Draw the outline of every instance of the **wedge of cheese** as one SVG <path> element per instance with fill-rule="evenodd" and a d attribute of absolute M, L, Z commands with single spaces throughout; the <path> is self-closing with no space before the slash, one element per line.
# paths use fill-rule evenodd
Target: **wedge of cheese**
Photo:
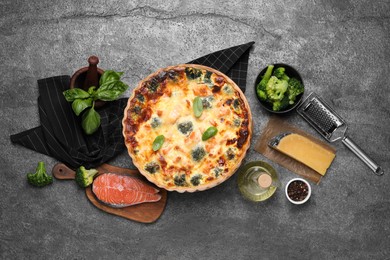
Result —
<path fill-rule="evenodd" d="M 328 150 L 318 144 L 303 136 L 298 134 L 292 133 L 284 133 L 275 137 L 269 142 L 269 146 L 274 149 L 285 154 L 294 159 L 304 164 L 322 175 L 324 175 L 335 157 L 335 153 Z"/>

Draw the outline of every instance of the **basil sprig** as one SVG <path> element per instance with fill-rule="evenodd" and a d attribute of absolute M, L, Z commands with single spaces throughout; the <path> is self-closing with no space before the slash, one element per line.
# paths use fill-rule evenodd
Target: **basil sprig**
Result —
<path fill-rule="evenodd" d="M 95 100 L 109 101 L 113 101 L 115 100 L 128 89 L 128 85 L 121 81 L 120 79 L 124 72 L 116 72 L 112 70 L 106 70 L 101 77 L 99 83 L 100 87 L 93 86 L 88 89 L 88 91 L 78 88 L 69 89 L 63 92 L 64 97 L 68 102 L 72 102 L 72 108 L 75 114 L 78 116 L 82 113 L 82 127 L 85 133 L 89 135 L 97 131 L 100 125 L 100 116 L 94 108 Z"/>

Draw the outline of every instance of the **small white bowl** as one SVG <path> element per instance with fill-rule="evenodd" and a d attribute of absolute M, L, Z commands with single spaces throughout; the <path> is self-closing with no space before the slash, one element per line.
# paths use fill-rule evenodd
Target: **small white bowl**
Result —
<path fill-rule="evenodd" d="M 304 204 L 306 202 L 307 202 L 311 195 L 311 187 L 309 183 L 305 180 L 301 178 L 293 178 L 286 184 L 285 189 L 285 194 L 288 200 L 292 203 L 297 205 Z M 307 186 L 308 188 L 308 193 L 305 199 L 301 201 L 295 201 L 291 199 L 288 195 L 288 188 L 291 182 L 293 182 L 294 181 L 300 181 L 304 182 Z"/>

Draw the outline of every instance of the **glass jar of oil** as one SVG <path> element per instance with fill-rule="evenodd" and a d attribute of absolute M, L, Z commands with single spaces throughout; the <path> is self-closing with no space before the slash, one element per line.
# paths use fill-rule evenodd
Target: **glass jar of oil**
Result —
<path fill-rule="evenodd" d="M 271 197 L 275 192 L 278 187 L 280 187 L 280 182 L 278 178 L 277 174 L 273 167 L 266 163 L 262 161 L 255 161 L 251 162 L 240 168 L 238 175 L 238 186 L 241 193 L 244 197 L 252 201 L 257 202 L 263 201 Z"/>

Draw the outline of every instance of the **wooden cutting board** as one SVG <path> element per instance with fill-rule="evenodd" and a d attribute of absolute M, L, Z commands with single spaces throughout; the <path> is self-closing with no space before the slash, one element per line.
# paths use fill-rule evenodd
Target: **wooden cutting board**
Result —
<path fill-rule="evenodd" d="M 110 207 L 100 202 L 96 197 L 92 191 L 92 185 L 91 185 L 85 189 L 86 195 L 89 200 L 93 205 L 102 210 L 108 213 L 112 214 L 128 219 L 143 223 L 151 223 L 156 221 L 161 215 L 165 207 L 167 199 L 167 191 L 163 189 L 159 188 L 161 196 L 160 200 L 156 202 L 152 202 L 144 203 L 122 208 L 116 208 Z M 139 172 L 138 170 L 134 170 L 122 168 L 106 164 L 104 164 L 96 168 L 100 172 L 97 174 L 110 173 L 125 175 L 129 175 L 138 178 L 152 186 L 156 187 L 147 181 Z M 73 180 L 75 177 L 75 171 L 69 168 L 65 164 L 59 163 L 53 167 L 52 174 L 56 179 L 65 180 Z"/>
<path fill-rule="evenodd" d="M 337 150 L 325 142 L 314 137 L 302 130 L 294 126 L 289 124 L 282 119 L 273 115 L 269 120 L 266 126 L 262 132 L 258 140 L 255 145 L 254 149 L 261 154 L 273 161 L 279 164 L 289 170 L 303 177 L 316 183 L 317 185 L 321 181 L 322 175 L 305 165 L 293 159 L 292 158 L 273 149 L 268 146 L 269 141 L 274 137 L 282 133 L 286 132 L 290 132 L 299 134 L 309 139 L 322 147 L 335 154 Z"/>

